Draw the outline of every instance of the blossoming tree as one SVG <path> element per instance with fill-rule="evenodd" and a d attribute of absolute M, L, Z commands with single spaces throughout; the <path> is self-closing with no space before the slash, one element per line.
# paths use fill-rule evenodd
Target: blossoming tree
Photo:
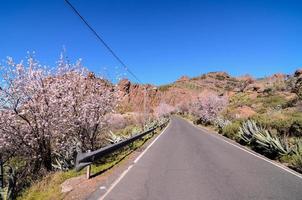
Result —
<path fill-rule="evenodd" d="M 168 104 L 164 103 L 160 103 L 155 109 L 155 115 L 158 117 L 165 117 L 167 116 L 176 110 L 175 107 L 172 106 Z"/>
<path fill-rule="evenodd" d="M 226 107 L 228 103 L 228 99 L 227 98 L 223 96 L 219 96 L 216 94 L 212 92 L 205 92 L 200 94 L 197 100 L 192 105 L 191 112 L 200 118 L 201 123 L 214 123 L 218 116 L 220 112 L 224 110 Z"/>
<path fill-rule="evenodd" d="M 5 151 L 10 154 L 20 156 L 33 166 L 32 170 L 37 170 L 43 167 L 48 171 L 53 169 L 54 158 L 71 157 L 77 144 L 81 150 L 96 149 L 100 144 L 99 139 L 106 125 L 104 118 L 106 114 L 112 112 L 115 107 L 117 98 L 114 86 L 107 81 L 97 77 L 93 74 L 88 72 L 79 62 L 73 65 L 66 63 L 62 56 L 56 69 L 50 70 L 46 67 L 42 67 L 34 58 L 30 57 L 25 65 L 23 62 L 15 63 L 12 58 L 8 58 L 6 65 L 0 67 L 1 82 L 0 95 L 0 151 Z"/>

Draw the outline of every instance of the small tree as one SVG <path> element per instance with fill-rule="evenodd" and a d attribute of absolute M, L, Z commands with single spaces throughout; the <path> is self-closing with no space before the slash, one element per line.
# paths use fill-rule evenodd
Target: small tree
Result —
<path fill-rule="evenodd" d="M 302 99 L 302 76 L 298 78 L 295 84 L 295 86 L 293 90 L 301 101 Z"/>
<path fill-rule="evenodd" d="M 180 114 L 185 114 L 189 112 L 190 110 L 189 103 L 185 102 L 181 102 L 183 103 L 178 104 L 176 107 L 177 112 L 182 113 Z"/>
<path fill-rule="evenodd" d="M 222 96 L 221 97 L 213 93 L 202 93 L 198 98 L 192 105 L 191 113 L 200 118 L 201 123 L 208 124 L 213 124 L 218 117 L 219 113 L 225 109 L 227 105 L 228 101 L 226 97 Z"/>
<path fill-rule="evenodd" d="M 117 99 L 114 87 L 110 83 L 103 79 L 95 77 L 93 73 L 88 73 L 81 68 L 79 69 L 70 69 L 62 75 L 55 79 L 54 84 L 54 89 L 60 101 L 57 101 L 56 105 L 59 115 L 57 118 L 57 123 L 61 125 L 61 127 L 57 126 L 56 133 L 62 133 L 63 130 L 66 135 L 76 138 L 81 145 L 82 151 L 93 150 L 100 147 L 101 144 L 100 137 L 104 130 L 107 126 L 106 115 L 114 111 Z M 63 143 L 68 145 L 68 137 L 59 137 L 60 141 L 59 144 Z M 63 123 L 58 122 L 63 119 Z"/>
<path fill-rule="evenodd" d="M 172 106 L 168 104 L 165 103 L 161 103 L 156 107 L 155 111 L 155 115 L 158 117 L 166 117 L 175 111 L 175 107 Z"/>
<path fill-rule="evenodd" d="M 50 72 L 38 65 L 38 64 L 33 58 L 29 58 L 26 67 L 23 62 L 16 64 L 12 58 L 8 58 L 6 66 L 1 66 L 1 70 L 2 80 L 0 94 L 0 135 L 2 142 L 0 145 L 0 149 L 8 149 L 16 154 L 31 158 L 35 161 L 33 165 L 38 169 L 42 163 L 47 170 L 51 170 L 51 145 L 50 140 L 52 136 L 51 132 L 53 124 L 50 122 L 54 115 L 51 111 L 51 102 L 49 94 L 50 86 L 47 82 Z"/>
<path fill-rule="evenodd" d="M 47 171 L 52 170 L 53 158 L 72 159 L 72 153 L 69 153 L 69 158 L 63 156 L 68 151 L 74 151 L 76 144 L 80 144 L 81 150 L 95 149 L 100 145 L 99 140 L 101 134 L 106 126 L 105 116 L 115 108 L 117 98 L 114 87 L 108 82 L 89 73 L 78 61 L 74 66 L 64 61 L 63 57 L 59 60 L 57 68 L 52 71 L 45 67 L 42 67 L 34 58 L 30 57 L 26 65 L 22 62 L 16 64 L 12 58 L 8 58 L 7 65 L 0 67 L 1 82 L 0 95 L 0 152 L 6 151 L 20 157 L 32 166 L 33 172 L 38 170 L 43 166 Z"/>
<path fill-rule="evenodd" d="M 127 125 L 127 121 L 123 115 L 118 113 L 113 113 L 115 114 L 110 114 L 106 116 L 109 128 L 115 130 L 122 129 L 126 127 Z"/>

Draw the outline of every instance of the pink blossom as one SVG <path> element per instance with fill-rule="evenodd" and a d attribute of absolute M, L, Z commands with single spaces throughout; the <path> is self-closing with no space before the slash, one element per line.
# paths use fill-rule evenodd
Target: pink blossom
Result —
<path fill-rule="evenodd" d="M 191 110 L 192 114 L 196 115 L 197 116 L 201 119 L 203 123 L 213 123 L 217 118 L 220 112 L 224 110 L 227 106 L 228 102 L 227 98 L 223 96 L 219 96 L 216 94 L 212 92 L 205 92 L 201 94 L 200 94 L 198 98 L 192 105 Z"/>
<path fill-rule="evenodd" d="M 33 159 L 42 164 L 46 169 L 51 170 L 52 158 L 54 154 L 66 151 L 78 144 L 82 150 L 94 149 L 101 145 L 98 140 L 103 132 L 106 125 L 105 116 L 116 108 L 117 97 L 114 86 L 106 80 L 97 77 L 82 66 L 80 61 L 73 65 L 69 64 L 61 57 L 55 70 L 50 70 L 46 67 L 41 67 L 35 59 L 31 57 L 27 61 L 26 65 L 22 62 L 16 64 L 12 58 L 8 58 L 6 66 L 0 66 L 1 83 L 0 96 L 0 152 L 8 151 L 13 153 L 26 159 Z"/>
<path fill-rule="evenodd" d="M 158 117 L 165 117 L 169 115 L 175 111 L 176 110 L 175 107 L 172 106 L 168 104 L 164 103 L 160 103 L 156 108 L 155 111 L 155 115 Z"/>

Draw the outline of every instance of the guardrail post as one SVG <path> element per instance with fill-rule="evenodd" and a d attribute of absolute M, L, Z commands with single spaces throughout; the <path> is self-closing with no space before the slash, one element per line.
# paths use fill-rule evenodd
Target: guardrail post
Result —
<path fill-rule="evenodd" d="M 86 179 L 90 179 L 91 169 L 91 165 L 88 165 L 87 168 L 86 175 Z"/>
<path fill-rule="evenodd" d="M 91 173 L 91 165 L 88 165 L 86 171 L 86 179 L 90 179 Z M 88 152 L 91 152 L 89 149 Z"/>
<path fill-rule="evenodd" d="M 14 200 L 15 198 L 15 194 L 16 178 L 14 169 L 10 166 L 9 167 L 8 173 L 9 175 L 8 184 L 7 199 L 8 200 Z"/>
<path fill-rule="evenodd" d="M 1 195 L 3 194 L 4 182 L 4 177 L 3 164 L 2 157 L 0 153 L 0 200 L 2 200 L 5 198 Z"/>

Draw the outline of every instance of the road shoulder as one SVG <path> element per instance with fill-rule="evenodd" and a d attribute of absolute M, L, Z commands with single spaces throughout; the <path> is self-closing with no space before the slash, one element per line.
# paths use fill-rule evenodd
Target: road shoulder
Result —
<path fill-rule="evenodd" d="M 142 146 L 132 152 L 119 162 L 110 169 L 97 176 L 87 179 L 83 176 L 79 177 L 76 177 L 76 185 L 73 185 L 72 190 L 65 195 L 64 199 L 68 200 L 97 199 L 101 196 L 103 196 L 112 185 L 120 176 L 123 172 L 129 168 L 141 155 L 144 150 L 161 135 L 164 130 L 162 130 L 151 138 L 146 141 Z M 170 123 L 166 126 L 168 127 Z"/>
<path fill-rule="evenodd" d="M 180 118 L 185 121 L 189 123 L 193 126 L 201 131 L 201 133 L 208 134 L 215 138 L 224 142 L 236 148 L 241 150 L 262 160 L 271 164 L 272 165 L 281 169 L 300 179 L 302 179 L 302 174 L 299 173 L 289 168 L 285 165 L 277 161 L 273 160 L 270 159 L 252 150 L 246 146 L 244 146 L 238 143 L 237 142 L 226 137 L 213 130 L 203 126 L 194 124 L 193 122 L 187 119 L 180 116 L 177 116 Z"/>

